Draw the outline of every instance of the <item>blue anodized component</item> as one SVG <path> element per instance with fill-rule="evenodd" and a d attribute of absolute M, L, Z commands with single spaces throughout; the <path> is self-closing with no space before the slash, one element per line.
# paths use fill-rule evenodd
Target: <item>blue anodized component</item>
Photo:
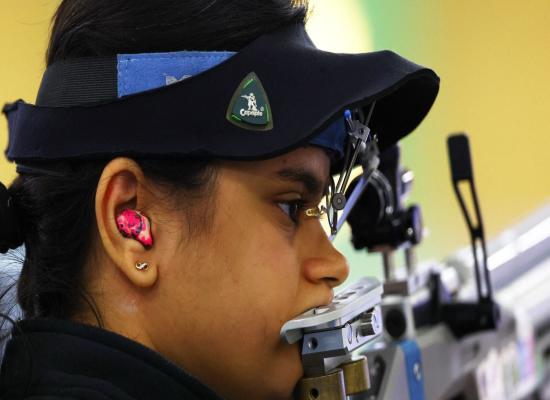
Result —
<path fill-rule="evenodd" d="M 398 344 L 403 352 L 405 359 L 405 363 L 409 395 L 409 400 L 424 400 L 425 398 L 423 382 L 423 378 L 421 353 L 417 343 L 415 340 L 403 340 Z"/>

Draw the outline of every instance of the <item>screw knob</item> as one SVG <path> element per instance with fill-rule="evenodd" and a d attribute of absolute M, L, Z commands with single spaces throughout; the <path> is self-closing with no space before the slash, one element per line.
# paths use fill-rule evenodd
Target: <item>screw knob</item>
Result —
<path fill-rule="evenodd" d="M 362 319 L 358 329 L 361 336 L 368 336 L 373 335 L 380 331 L 380 325 L 378 320 L 374 311 L 371 311 L 366 313 Z"/>
<path fill-rule="evenodd" d="M 332 206 L 335 210 L 339 211 L 343 209 L 345 207 L 346 203 L 346 199 L 344 194 L 340 193 L 336 193 L 333 195 L 332 202 Z"/>

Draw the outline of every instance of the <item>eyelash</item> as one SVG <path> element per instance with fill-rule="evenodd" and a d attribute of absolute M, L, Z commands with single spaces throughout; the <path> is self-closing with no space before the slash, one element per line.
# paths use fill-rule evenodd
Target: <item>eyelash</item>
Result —
<path fill-rule="evenodd" d="M 299 217 L 305 208 L 306 205 L 304 201 L 300 200 L 291 201 L 279 202 L 277 204 L 281 210 L 285 213 L 294 224 L 297 225 L 299 221 Z"/>

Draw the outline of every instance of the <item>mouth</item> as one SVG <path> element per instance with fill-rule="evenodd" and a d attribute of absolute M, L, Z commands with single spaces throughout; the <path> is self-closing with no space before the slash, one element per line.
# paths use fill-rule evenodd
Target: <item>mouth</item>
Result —
<path fill-rule="evenodd" d="M 324 301 L 313 303 L 316 305 L 310 306 L 304 309 L 296 315 L 289 319 L 293 319 L 298 317 L 304 314 L 309 314 L 314 313 L 314 309 L 326 307 L 331 304 L 334 298 L 334 291 L 331 289 L 329 293 L 327 295 L 325 300 Z"/>

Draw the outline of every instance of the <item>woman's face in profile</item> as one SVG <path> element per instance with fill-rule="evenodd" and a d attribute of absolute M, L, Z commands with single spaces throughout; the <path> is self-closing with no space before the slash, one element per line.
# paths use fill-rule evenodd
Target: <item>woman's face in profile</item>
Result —
<path fill-rule="evenodd" d="M 219 169 L 211 200 L 212 211 L 209 220 L 204 220 L 205 227 L 190 237 L 183 221 L 178 234 L 178 219 L 166 225 L 155 245 L 162 246 L 158 282 L 149 295 L 147 329 L 156 349 L 225 397 L 248 399 L 273 398 L 288 398 L 302 374 L 299 344 L 284 345 L 279 335 L 282 324 L 312 307 L 328 304 L 333 296 L 332 288 L 347 279 L 348 267 L 343 256 L 334 249 L 317 219 L 304 216 L 304 209 L 318 205 L 323 196 L 329 177 L 329 158 L 322 149 L 312 146 L 299 149 L 270 160 L 245 162 L 224 162 Z M 173 235 L 166 235 L 166 229 L 172 229 Z"/>

